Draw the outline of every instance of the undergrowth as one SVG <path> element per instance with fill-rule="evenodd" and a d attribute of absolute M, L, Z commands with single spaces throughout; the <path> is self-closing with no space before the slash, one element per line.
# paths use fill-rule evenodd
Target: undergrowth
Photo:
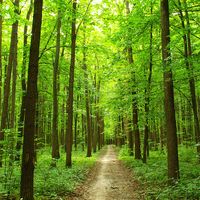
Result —
<path fill-rule="evenodd" d="M 200 166 L 197 161 L 195 149 L 189 148 L 188 149 L 180 145 L 179 151 L 180 173 L 181 179 L 173 186 L 168 186 L 167 181 L 167 163 L 166 152 L 162 151 L 150 151 L 150 157 L 147 162 L 147 164 L 143 164 L 142 161 L 135 160 L 134 157 L 130 157 L 128 149 L 125 145 L 119 152 L 119 159 L 123 161 L 129 168 L 131 168 L 138 179 L 144 187 L 146 191 L 146 200 L 168 200 L 166 199 L 174 200 L 184 200 L 188 199 L 195 200 L 200 200 Z"/>
<path fill-rule="evenodd" d="M 65 151 L 61 152 L 61 158 L 53 162 L 56 162 L 56 167 L 51 166 L 52 159 L 51 158 L 51 152 L 50 148 L 46 149 L 43 149 L 38 152 L 37 157 L 38 161 L 35 166 L 34 187 L 35 200 L 59 199 L 72 193 L 77 185 L 83 182 L 90 169 L 95 163 L 97 159 L 99 153 L 94 154 L 91 158 L 86 158 L 86 152 L 78 151 L 74 151 L 72 155 L 72 168 L 65 168 Z M 13 168 L 5 167 L 0 169 L 0 199 L 6 198 L 10 195 L 10 199 L 19 199 L 20 174 L 20 170 L 21 170 L 19 162 L 14 162 Z"/>

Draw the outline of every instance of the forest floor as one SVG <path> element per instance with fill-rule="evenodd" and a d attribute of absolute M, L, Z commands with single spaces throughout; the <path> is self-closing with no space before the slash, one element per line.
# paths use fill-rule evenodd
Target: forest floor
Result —
<path fill-rule="evenodd" d="M 129 169 L 124 166 L 122 162 L 117 159 L 117 154 L 115 149 L 113 146 L 109 145 L 106 150 L 103 154 L 99 159 L 95 167 L 90 172 L 87 180 L 81 185 L 77 188 L 74 194 L 70 199 L 73 200 L 135 200 L 140 199 L 140 200 L 144 199 L 143 193 L 139 183 L 134 177 L 133 173 Z"/>

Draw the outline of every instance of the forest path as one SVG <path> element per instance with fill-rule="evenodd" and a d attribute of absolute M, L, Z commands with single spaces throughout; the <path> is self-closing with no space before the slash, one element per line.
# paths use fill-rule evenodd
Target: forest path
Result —
<path fill-rule="evenodd" d="M 134 180 L 134 178 L 130 170 L 125 167 L 117 158 L 117 154 L 114 149 L 113 145 L 109 145 L 104 155 L 101 156 L 96 166 L 92 171 L 87 180 L 84 184 L 77 189 L 76 193 L 76 197 L 71 198 L 77 200 L 132 200 L 143 199 L 139 194 L 139 185 L 138 181 Z"/>

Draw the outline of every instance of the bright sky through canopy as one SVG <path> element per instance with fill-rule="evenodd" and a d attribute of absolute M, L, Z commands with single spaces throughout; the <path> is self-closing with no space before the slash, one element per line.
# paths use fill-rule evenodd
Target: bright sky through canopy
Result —
<path fill-rule="evenodd" d="M 93 4 L 98 4 L 102 3 L 102 0 L 93 0 L 92 3 Z"/>

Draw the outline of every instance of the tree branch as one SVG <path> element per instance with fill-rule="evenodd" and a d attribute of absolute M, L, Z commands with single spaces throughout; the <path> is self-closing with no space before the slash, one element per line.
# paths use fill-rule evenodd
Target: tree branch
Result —
<path fill-rule="evenodd" d="M 86 16 L 90 6 L 93 0 L 90 0 L 88 4 L 85 12 L 82 19 L 78 25 L 77 27 L 76 34 L 78 33 L 79 29 L 83 22 Z"/>

